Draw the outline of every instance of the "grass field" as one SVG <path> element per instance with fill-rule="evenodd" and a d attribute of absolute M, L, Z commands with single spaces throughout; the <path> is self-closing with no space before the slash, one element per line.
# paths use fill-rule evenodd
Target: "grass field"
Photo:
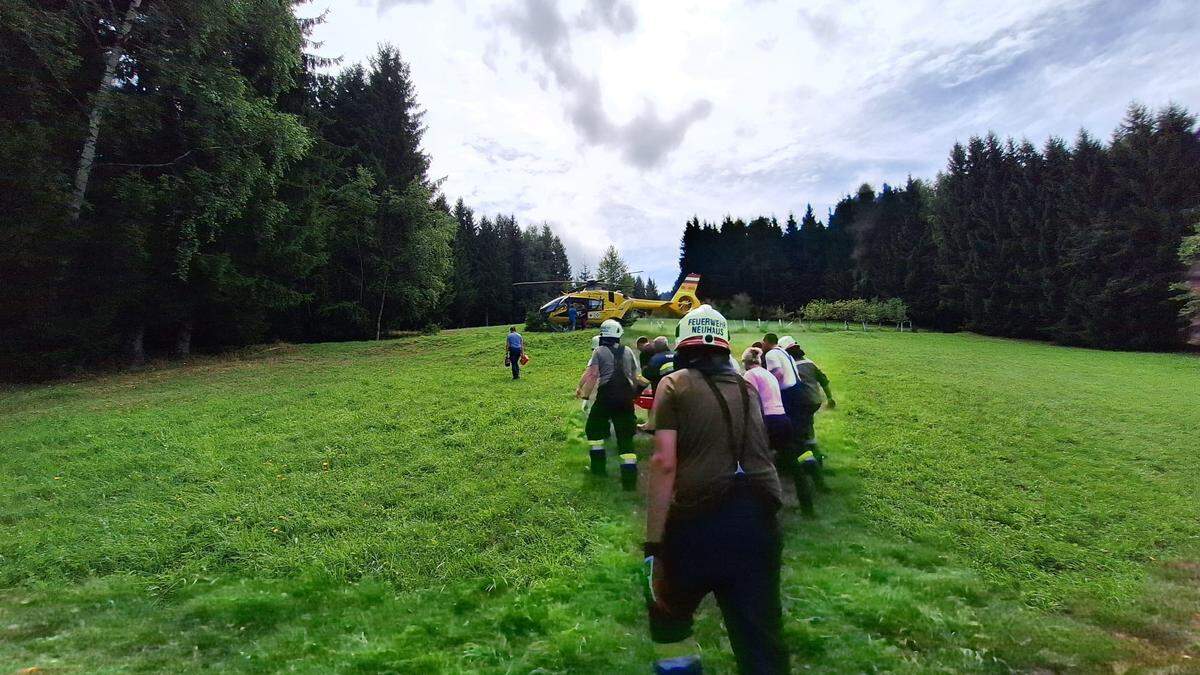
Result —
<path fill-rule="evenodd" d="M 71 672 L 227 670 L 325 672 L 647 672 L 651 656 L 636 579 L 642 512 L 637 496 L 588 476 L 578 406 L 569 396 L 586 357 L 590 335 L 527 335 L 533 361 L 524 380 L 512 382 L 500 364 L 502 329 L 477 329 L 376 343 L 283 346 L 144 372 L 0 393 L 0 671 L 32 667 Z M 1200 359 L 1184 355 L 1106 353 L 962 335 L 830 331 L 801 334 L 801 342 L 832 377 L 840 407 L 819 416 L 818 429 L 834 473 L 815 522 L 787 512 L 784 601 L 794 668 L 819 672 L 1200 671 Z M 732 664 L 715 607 L 707 603 L 697 629 L 710 672 L 729 672 Z"/>

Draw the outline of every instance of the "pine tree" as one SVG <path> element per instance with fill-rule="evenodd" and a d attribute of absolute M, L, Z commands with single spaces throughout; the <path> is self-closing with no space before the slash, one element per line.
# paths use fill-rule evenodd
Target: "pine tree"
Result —
<path fill-rule="evenodd" d="M 1184 303 L 1180 313 L 1191 321 L 1189 336 L 1189 341 L 1195 345 L 1200 345 L 1200 219 L 1193 227 L 1193 234 L 1184 238 L 1179 249 L 1179 256 L 1187 270 L 1187 281 L 1175 285 L 1174 288 L 1180 292 L 1179 299 Z"/>
<path fill-rule="evenodd" d="M 476 305 L 479 300 L 479 290 L 475 283 L 478 274 L 475 263 L 477 255 L 475 246 L 478 234 L 473 211 L 460 197 L 452 210 L 457 224 L 453 249 L 454 271 L 452 285 L 453 294 L 450 302 L 449 315 L 455 326 L 470 326 L 475 313 Z"/>
<path fill-rule="evenodd" d="M 596 274 L 596 278 L 602 286 L 612 289 L 620 289 L 629 275 L 628 267 L 621 257 L 615 246 L 610 245 L 606 250 L 599 263 Z M 633 279 L 629 279 L 630 285 Z"/>
<path fill-rule="evenodd" d="M 646 293 L 645 297 L 649 299 L 659 299 L 660 293 L 653 278 L 649 278 L 646 282 L 645 293 Z"/>

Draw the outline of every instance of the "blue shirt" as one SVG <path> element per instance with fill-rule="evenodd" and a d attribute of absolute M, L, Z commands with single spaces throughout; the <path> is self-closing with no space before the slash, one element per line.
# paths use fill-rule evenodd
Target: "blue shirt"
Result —
<path fill-rule="evenodd" d="M 510 332 L 507 337 L 507 344 L 510 349 L 521 349 L 523 346 L 523 341 L 521 335 L 515 332 Z"/>
<path fill-rule="evenodd" d="M 577 315 L 577 310 L 574 306 L 570 306 L 568 310 L 568 316 L 570 320 L 574 320 Z"/>

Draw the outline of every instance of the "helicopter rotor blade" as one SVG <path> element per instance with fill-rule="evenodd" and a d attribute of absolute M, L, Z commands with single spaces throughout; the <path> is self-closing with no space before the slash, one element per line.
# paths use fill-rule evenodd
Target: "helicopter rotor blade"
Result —
<path fill-rule="evenodd" d="M 517 282 L 513 284 L 514 286 L 535 285 L 558 284 L 576 283 L 576 280 L 567 279 L 569 280 L 557 280 L 535 281 Z"/>

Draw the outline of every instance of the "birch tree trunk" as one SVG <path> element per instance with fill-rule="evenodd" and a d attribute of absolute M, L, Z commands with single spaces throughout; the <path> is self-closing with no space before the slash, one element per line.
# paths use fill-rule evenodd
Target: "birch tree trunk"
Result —
<path fill-rule="evenodd" d="M 106 56 L 104 74 L 94 99 L 92 109 L 89 115 L 88 134 L 82 150 L 76 174 L 74 189 L 69 207 L 70 222 L 78 222 L 95 158 L 97 141 L 103 114 L 108 102 L 115 78 L 117 65 L 124 50 L 123 47 L 142 0 L 131 0 L 130 4 L 115 41 Z"/>
<path fill-rule="evenodd" d="M 376 342 L 381 339 L 381 322 L 386 298 L 387 288 L 388 270 L 385 271 L 379 309 L 377 316 Z"/>

